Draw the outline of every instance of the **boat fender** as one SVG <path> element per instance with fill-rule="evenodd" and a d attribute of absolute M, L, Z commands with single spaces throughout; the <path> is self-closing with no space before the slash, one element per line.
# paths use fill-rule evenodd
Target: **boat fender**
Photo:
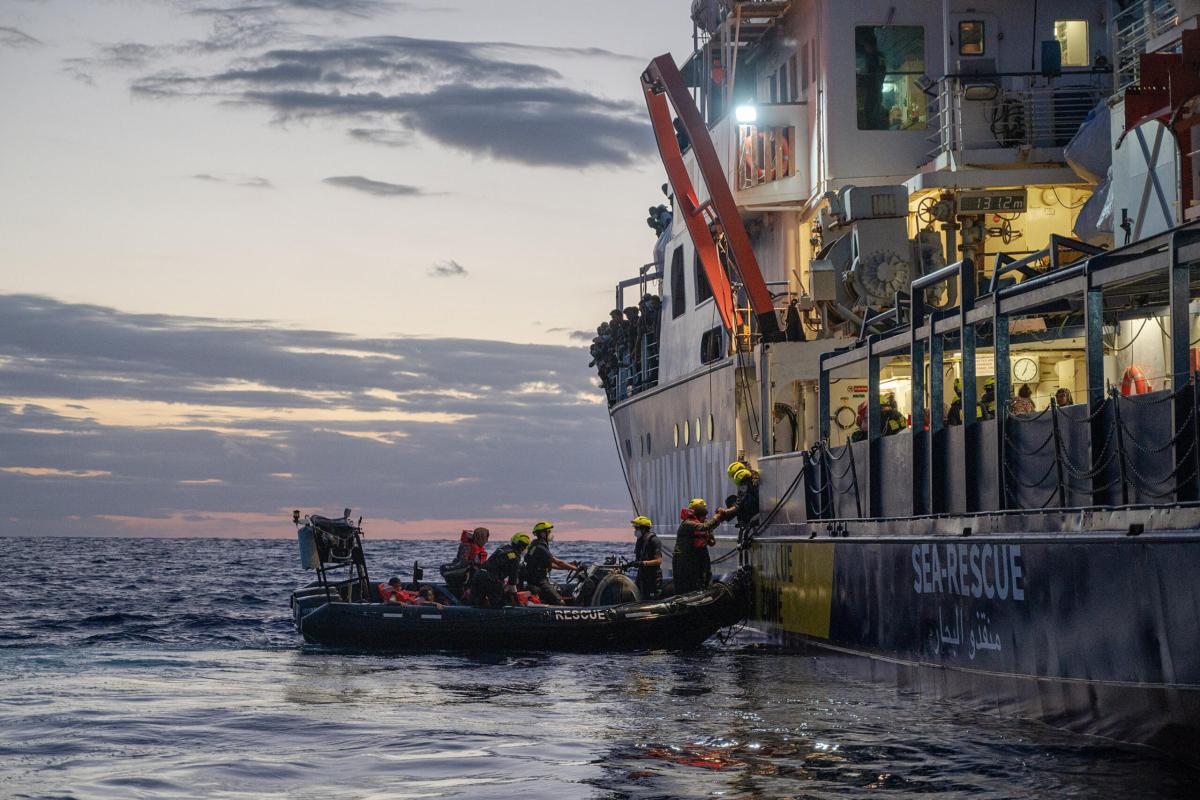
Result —
<path fill-rule="evenodd" d="M 1121 391 L 1122 396 L 1138 395 L 1146 393 L 1150 391 L 1148 383 L 1141 369 L 1136 365 L 1132 365 L 1125 370 L 1122 382 Z"/>
<path fill-rule="evenodd" d="M 593 606 L 603 606 L 618 605 L 631 602 L 640 602 L 641 596 L 636 585 L 632 580 L 622 573 L 614 572 L 605 577 L 597 586 L 589 604 Z"/>

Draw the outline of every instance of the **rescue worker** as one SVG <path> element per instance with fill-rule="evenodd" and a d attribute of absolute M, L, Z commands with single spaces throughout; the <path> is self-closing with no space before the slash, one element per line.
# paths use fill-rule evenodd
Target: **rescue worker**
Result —
<path fill-rule="evenodd" d="M 515 593 L 520 574 L 521 556 L 529 546 L 531 541 L 530 535 L 521 531 L 511 536 L 510 543 L 497 548 L 474 575 L 470 585 L 472 602 L 481 607 L 499 608 L 505 606 L 508 593 Z"/>
<path fill-rule="evenodd" d="M 978 402 L 981 420 L 995 419 L 996 403 L 995 384 L 993 379 L 989 379 L 985 382 L 984 391 Z"/>
<path fill-rule="evenodd" d="M 459 546 L 454 561 L 441 565 L 440 571 L 449 589 L 456 594 L 461 594 L 463 589 L 470 581 L 474 573 L 483 564 L 487 557 L 485 546 L 490 538 L 490 531 L 485 527 L 478 527 L 471 531 L 464 530 L 461 533 Z"/>
<path fill-rule="evenodd" d="M 553 524 L 543 520 L 533 526 L 534 538 L 525 557 L 522 575 L 525 588 L 536 593 L 543 605 L 562 605 L 562 598 L 557 587 L 550 579 L 550 572 L 555 569 L 566 570 L 576 570 L 576 565 L 560 560 L 551 553 L 550 543 L 553 539 Z"/>
<path fill-rule="evenodd" d="M 954 378 L 953 387 L 956 397 L 952 402 L 949 408 L 946 419 L 946 424 L 958 426 L 963 424 L 962 409 L 962 383 L 960 378 Z"/>
<path fill-rule="evenodd" d="M 711 520 L 707 518 L 708 511 L 706 501 L 698 498 L 690 501 L 688 507 L 681 510 L 681 520 L 673 550 L 672 569 L 675 593 L 681 594 L 708 586 L 711 581 L 711 560 L 708 548 L 716 543 L 712 531 L 724 520 L 720 508 Z"/>
<path fill-rule="evenodd" d="M 637 568 L 636 584 L 643 602 L 656 599 L 661 591 L 661 575 L 662 553 L 661 544 L 652 530 L 652 522 L 648 517 L 640 515 L 631 520 L 636 537 L 634 560 L 623 565 L 626 569 L 633 567 Z"/>
<path fill-rule="evenodd" d="M 748 468 L 743 468 L 734 475 L 734 482 L 737 488 L 737 494 L 727 499 L 729 506 L 719 511 L 724 519 L 736 518 L 739 532 L 739 543 L 743 538 L 745 532 L 754 526 L 754 522 L 760 510 L 759 499 L 759 483 L 760 477 L 758 471 Z"/>
<path fill-rule="evenodd" d="M 884 436 L 894 435 L 908 427 L 904 416 L 899 413 L 894 395 L 888 392 L 881 397 L 881 420 Z"/>

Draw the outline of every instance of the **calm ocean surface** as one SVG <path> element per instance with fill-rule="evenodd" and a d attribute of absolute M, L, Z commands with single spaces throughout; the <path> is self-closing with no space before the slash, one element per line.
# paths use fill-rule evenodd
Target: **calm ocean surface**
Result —
<path fill-rule="evenodd" d="M 312 576 L 299 570 L 293 541 L 252 540 L 7 539 L 8 578 L 0 597 L 0 797 L 151 798 L 551 798 L 832 797 L 1125 798 L 1198 796 L 1197 773 L 1144 750 L 1062 733 L 1034 723 L 1000 719 L 949 703 L 899 693 L 892 687 L 845 679 L 834 662 L 770 652 L 746 637 L 689 654 L 464 656 L 351 656 L 305 648 L 291 627 L 287 594 Z M 419 559 L 431 569 L 452 554 L 454 543 L 368 542 L 367 557 L 378 580 Z M 555 550 L 564 557 L 594 559 L 617 548 L 610 544 L 558 542 Z"/>

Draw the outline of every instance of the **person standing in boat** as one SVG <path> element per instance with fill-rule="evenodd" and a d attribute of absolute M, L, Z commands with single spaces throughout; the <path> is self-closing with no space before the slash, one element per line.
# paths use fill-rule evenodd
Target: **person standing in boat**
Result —
<path fill-rule="evenodd" d="M 550 579 L 550 572 L 555 569 L 564 570 L 575 570 L 576 565 L 560 560 L 551 553 L 550 543 L 553 539 L 553 524 L 546 521 L 540 521 L 533 526 L 534 539 L 524 559 L 523 576 L 525 588 L 536 593 L 542 604 L 549 605 L 562 605 L 562 597 L 557 588 Z"/>
<path fill-rule="evenodd" d="M 440 567 L 440 571 L 449 589 L 459 595 L 487 558 L 486 545 L 490 537 L 490 531 L 485 527 L 477 527 L 472 531 L 462 531 L 457 552 L 453 561 Z"/>
<path fill-rule="evenodd" d="M 474 575 L 470 585 L 472 603 L 481 607 L 502 608 L 511 595 L 515 596 L 520 574 L 521 556 L 530 545 L 531 539 L 528 533 L 518 532 L 511 537 L 510 543 L 497 548 Z"/>
<path fill-rule="evenodd" d="M 724 520 L 720 508 L 711 520 L 707 519 L 708 511 L 706 501 L 698 498 L 690 501 L 688 507 L 681 510 L 681 519 L 673 551 L 672 566 L 675 594 L 681 594 L 708 586 L 711 581 L 711 560 L 708 548 L 716 543 L 712 531 Z"/>
<path fill-rule="evenodd" d="M 636 536 L 634 560 L 625 564 L 626 568 L 637 567 L 636 584 L 643 602 L 656 599 L 661 591 L 661 577 L 662 551 L 661 544 L 652 530 L 653 523 L 648 517 L 640 515 L 631 520 Z"/>

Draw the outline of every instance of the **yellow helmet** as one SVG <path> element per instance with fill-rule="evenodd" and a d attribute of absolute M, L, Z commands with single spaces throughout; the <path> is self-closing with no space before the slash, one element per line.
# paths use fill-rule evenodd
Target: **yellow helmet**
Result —
<path fill-rule="evenodd" d="M 737 472 L 746 468 L 746 464 L 741 461 L 733 461 L 727 468 L 727 474 L 732 480 L 737 473 Z"/>
<path fill-rule="evenodd" d="M 518 549 L 523 549 L 528 547 L 531 543 L 531 538 L 528 533 L 518 532 L 511 537 L 511 544 Z"/>
<path fill-rule="evenodd" d="M 554 526 L 551 522 L 545 521 L 539 521 L 533 526 L 532 531 L 535 535 L 552 530 Z"/>
<path fill-rule="evenodd" d="M 700 498 L 696 498 L 689 501 L 688 508 L 691 510 L 703 509 L 707 510 L 707 504 L 705 500 Z"/>
<path fill-rule="evenodd" d="M 631 520 L 631 524 L 636 527 L 642 527 L 649 528 L 653 526 L 652 521 L 647 517 L 643 515 L 640 515 Z"/>
<path fill-rule="evenodd" d="M 736 473 L 733 478 L 735 484 L 740 485 L 750 480 L 753 474 L 751 470 L 744 468 Z"/>

